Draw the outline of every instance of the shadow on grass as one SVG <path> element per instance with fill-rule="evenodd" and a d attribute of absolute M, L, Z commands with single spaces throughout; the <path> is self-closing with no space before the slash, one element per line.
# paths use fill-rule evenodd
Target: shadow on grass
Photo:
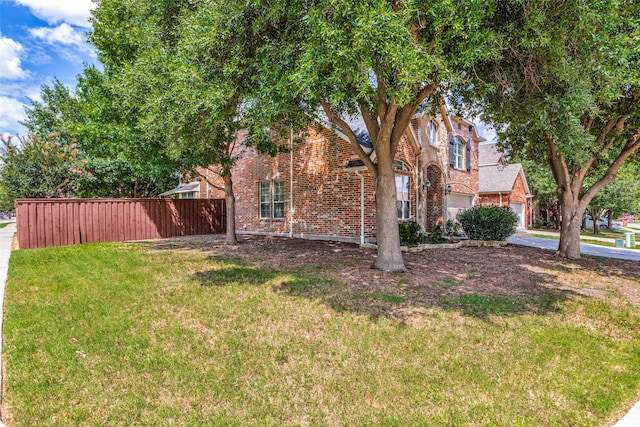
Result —
<path fill-rule="evenodd" d="M 467 317 L 486 318 L 492 315 L 509 316 L 552 313 L 562 309 L 564 301 L 575 296 L 590 298 L 606 298 L 612 294 L 622 294 L 622 287 L 632 288 L 640 283 L 640 271 L 635 262 L 589 257 L 576 261 L 564 260 L 547 251 L 524 247 L 488 248 L 465 248 L 450 250 L 438 250 L 404 254 L 407 273 L 386 273 L 371 268 L 376 258 L 376 251 L 364 250 L 353 244 L 243 235 L 238 246 L 227 248 L 219 238 L 195 238 L 167 242 L 152 247 L 161 250 L 194 250 L 207 254 L 214 268 L 196 273 L 194 278 L 205 286 L 227 286 L 233 284 L 248 286 L 270 286 L 276 292 L 283 295 L 319 300 L 338 311 L 346 311 L 367 315 L 374 319 L 382 316 L 404 319 L 421 310 L 432 308 L 459 312 Z"/>
<path fill-rule="evenodd" d="M 281 295 L 319 300 L 338 312 L 350 312 L 365 315 L 376 321 L 381 316 L 405 320 L 418 309 L 433 308 L 459 312 L 465 315 L 480 318 L 486 318 L 490 315 L 514 316 L 529 313 L 543 314 L 557 311 L 561 302 L 566 299 L 570 291 L 549 289 L 548 284 L 526 289 L 518 289 L 501 292 L 497 289 L 479 294 L 452 278 L 413 286 L 386 282 L 370 283 L 366 285 L 342 281 L 324 271 L 319 271 L 312 266 L 288 270 L 267 268 L 248 265 L 241 261 L 231 262 L 227 257 L 209 257 L 213 263 L 219 265 L 214 269 L 197 272 L 192 277 L 203 286 L 211 287 L 230 286 L 270 286 L 273 291 Z"/>

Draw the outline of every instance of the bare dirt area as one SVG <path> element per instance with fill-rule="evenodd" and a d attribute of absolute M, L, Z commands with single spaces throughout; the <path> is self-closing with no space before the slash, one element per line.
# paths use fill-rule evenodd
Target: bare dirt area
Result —
<path fill-rule="evenodd" d="M 452 249 L 432 249 L 417 253 L 404 253 L 404 259 L 408 271 L 403 273 L 386 273 L 374 269 L 376 250 L 362 249 L 357 244 L 257 236 L 239 236 L 239 245 L 231 247 L 224 244 L 224 235 L 180 237 L 150 242 L 152 250 L 175 250 L 205 253 L 214 260 L 231 260 L 251 269 L 260 268 L 267 272 L 290 272 L 293 279 L 279 287 L 279 291 L 311 298 L 320 298 L 338 310 L 356 311 L 376 317 L 382 315 L 404 319 L 434 307 L 458 309 L 468 315 L 482 317 L 492 314 L 542 313 L 556 310 L 560 301 L 577 296 L 611 299 L 640 306 L 640 269 L 637 262 L 584 256 L 581 260 L 571 261 L 559 258 L 551 251 L 509 245 L 498 248 L 479 247 Z M 202 274 L 201 280 L 215 282 L 216 276 Z"/>

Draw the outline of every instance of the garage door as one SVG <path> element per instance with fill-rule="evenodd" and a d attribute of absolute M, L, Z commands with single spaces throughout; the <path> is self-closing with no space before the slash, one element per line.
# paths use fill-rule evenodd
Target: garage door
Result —
<path fill-rule="evenodd" d="M 460 194 L 451 194 L 447 196 L 447 219 L 455 220 L 458 212 L 472 207 L 473 196 L 466 195 Z"/>
<path fill-rule="evenodd" d="M 518 229 L 523 229 L 525 228 L 524 217 L 524 204 L 520 203 L 510 203 L 510 206 L 513 211 L 518 215 L 519 220 L 517 226 Z"/>

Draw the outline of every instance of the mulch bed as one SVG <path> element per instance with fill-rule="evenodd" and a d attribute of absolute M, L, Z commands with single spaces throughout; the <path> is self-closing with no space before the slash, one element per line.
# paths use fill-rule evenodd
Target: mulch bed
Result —
<path fill-rule="evenodd" d="M 222 235 L 180 237 L 154 241 L 150 246 L 155 250 L 169 249 L 203 252 L 214 258 L 241 260 L 247 265 L 273 270 L 294 272 L 298 274 L 313 274 L 333 279 L 344 287 L 319 283 L 310 289 L 301 290 L 294 287 L 282 290 L 314 298 L 322 298 L 338 309 L 358 310 L 375 317 L 381 315 L 404 318 L 411 312 L 436 306 L 445 307 L 470 296 L 483 298 L 487 301 L 514 303 L 501 308 L 507 314 L 530 312 L 537 313 L 553 309 L 555 303 L 576 294 L 594 298 L 618 298 L 640 306 L 640 269 L 635 261 L 599 258 L 587 256 L 575 261 L 558 258 L 553 251 L 509 245 L 505 247 L 475 247 L 452 249 L 432 249 L 416 253 L 405 253 L 404 258 L 407 271 L 403 273 L 387 273 L 374 269 L 376 250 L 362 249 L 357 244 L 259 236 L 239 236 L 238 246 L 226 246 Z M 478 316 L 486 316 L 490 312 L 478 312 Z"/>

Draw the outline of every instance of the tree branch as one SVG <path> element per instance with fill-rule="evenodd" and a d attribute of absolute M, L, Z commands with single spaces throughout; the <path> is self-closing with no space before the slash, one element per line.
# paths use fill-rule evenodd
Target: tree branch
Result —
<path fill-rule="evenodd" d="M 360 159 L 367 167 L 375 179 L 377 178 L 377 166 L 373 163 L 371 159 L 363 149 L 351 127 L 333 111 L 328 101 L 322 99 L 322 107 L 325 113 L 331 122 L 342 129 L 346 135 L 352 147 Z"/>
<path fill-rule="evenodd" d="M 588 203 L 592 200 L 599 191 L 614 180 L 618 171 L 625 161 L 633 154 L 640 149 L 640 128 L 638 128 L 632 136 L 626 142 L 623 149 L 609 167 L 601 179 L 591 186 L 583 196 L 582 199 Z"/>
<path fill-rule="evenodd" d="M 437 81 L 435 81 L 417 92 L 415 103 L 404 106 L 396 117 L 395 124 L 391 137 L 392 151 L 394 153 L 401 138 L 409 125 L 411 119 L 414 115 L 419 107 L 422 101 L 434 92 L 437 87 Z"/>
<path fill-rule="evenodd" d="M 547 141 L 550 151 L 550 162 L 553 174 L 557 184 L 563 191 L 572 190 L 570 185 L 571 181 L 567 164 L 563 158 L 558 153 L 557 146 L 553 137 L 547 135 Z"/>
<path fill-rule="evenodd" d="M 378 116 L 382 119 L 386 115 L 387 109 L 387 98 L 385 94 L 386 85 L 379 77 L 379 73 L 374 73 L 376 74 L 377 86 L 378 89 L 376 95 L 377 100 L 379 105 L 378 112 Z"/>
<path fill-rule="evenodd" d="M 624 123 L 626 120 L 626 116 L 620 117 L 610 120 L 604 127 L 595 142 L 596 146 L 602 145 L 598 152 L 590 157 L 580 169 L 576 173 L 576 177 L 582 182 L 595 161 L 609 150 L 615 141 L 615 137 L 609 138 L 608 142 L 604 143 L 606 137 L 615 127 L 620 132 L 622 131 L 621 127 L 624 127 Z"/>
<path fill-rule="evenodd" d="M 380 128 L 377 118 L 375 114 L 359 106 L 360 112 L 362 116 L 372 141 L 377 140 Z"/>

